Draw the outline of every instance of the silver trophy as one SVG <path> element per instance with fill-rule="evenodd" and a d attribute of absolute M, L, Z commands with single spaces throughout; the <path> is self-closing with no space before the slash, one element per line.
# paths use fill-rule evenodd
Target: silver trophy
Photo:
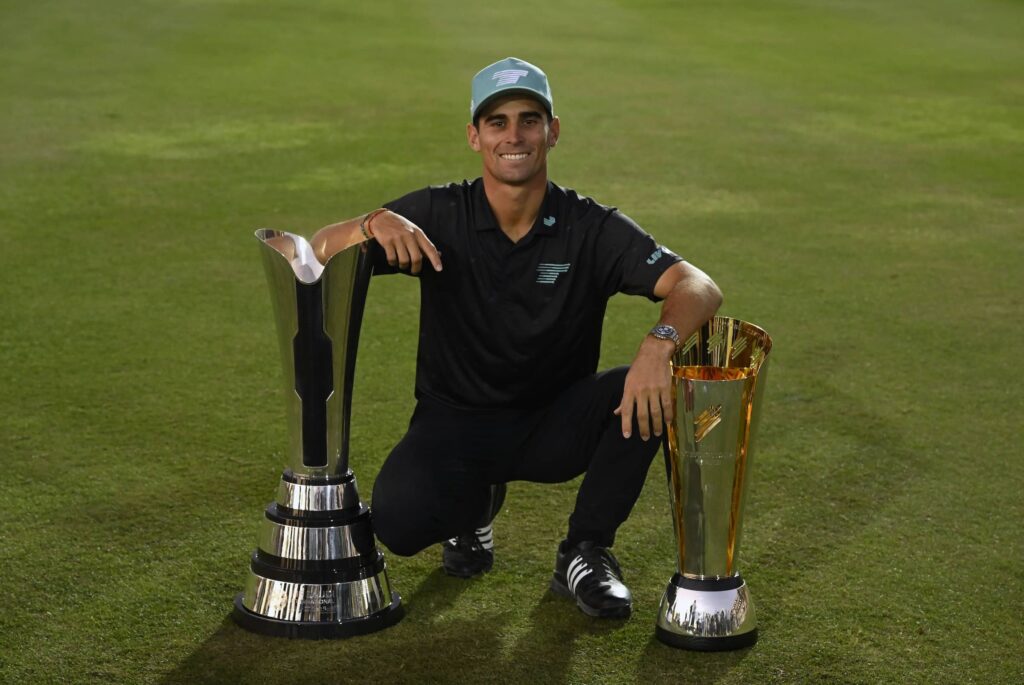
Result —
<path fill-rule="evenodd" d="M 757 640 L 756 617 L 748 589 L 737 568 L 743 510 L 752 457 L 751 449 L 762 403 L 767 359 L 773 341 L 759 327 L 733 318 L 715 317 L 687 340 L 672 361 L 675 418 L 668 427 L 667 471 L 677 547 L 677 572 L 670 581 L 660 606 L 656 628 L 658 640 L 675 647 L 706 651 L 730 650 L 753 645 Z"/>
<path fill-rule="evenodd" d="M 274 503 L 267 505 L 245 590 L 235 598 L 233 617 L 240 625 L 255 632 L 297 638 L 337 638 L 376 631 L 400 621 L 403 611 L 398 593 L 391 591 L 383 554 L 377 549 L 368 508 L 360 501 L 354 476 L 349 467 L 349 424 L 357 344 L 371 268 L 362 245 L 351 247 L 331 257 L 325 267 L 317 260 L 309 243 L 300 236 L 262 228 L 257 233 L 271 295 L 284 370 L 289 442 L 287 467 L 283 473 Z"/>

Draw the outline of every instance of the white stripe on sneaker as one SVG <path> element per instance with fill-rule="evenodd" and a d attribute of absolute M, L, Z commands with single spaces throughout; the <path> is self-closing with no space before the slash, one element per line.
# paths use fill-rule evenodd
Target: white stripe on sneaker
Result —
<path fill-rule="evenodd" d="M 591 574 L 593 570 L 584 560 L 582 556 L 577 556 L 570 564 L 567 573 L 567 582 L 571 592 L 575 594 L 577 586 L 582 579 Z"/>

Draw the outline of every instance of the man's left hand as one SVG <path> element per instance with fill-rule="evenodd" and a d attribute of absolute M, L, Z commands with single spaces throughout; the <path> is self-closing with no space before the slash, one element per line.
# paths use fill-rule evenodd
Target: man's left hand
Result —
<path fill-rule="evenodd" d="M 644 339 L 626 376 L 621 404 L 614 410 L 614 414 L 620 417 L 623 437 L 628 439 L 631 435 L 634 410 L 641 438 L 646 442 L 652 434 L 660 438 L 667 422 L 672 420 L 674 408 L 671 395 L 671 373 L 670 360 L 675 348 L 674 342 L 649 336 Z"/>

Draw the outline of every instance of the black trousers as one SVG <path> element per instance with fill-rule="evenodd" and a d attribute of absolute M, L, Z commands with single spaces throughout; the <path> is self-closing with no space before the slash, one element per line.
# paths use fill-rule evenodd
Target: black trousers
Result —
<path fill-rule="evenodd" d="M 627 367 L 619 367 L 581 379 L 552 400 L 535 409 L 515 409 L 466 411 L 421 398 L 415 409 L 407 433 L 387 458 L 377 478 L 372 494 L 373 526 L 379 540 L 394 554 L 410 556 L 429 546 L 476 528 L 489 508 L 491 485 L 518 480 L 547 483 L 563 482 L 585 473 L 569 522 L 567 539 L 573 544 L 587 539 L 604 546 L 612 546 L 617 528 L 626 520 L 642 489 L 651 461 L 663 441 L 652 435 L 648 442 L 640 439 L 635 420 L 630 439 L 622 438 L 620 418 L 612 412 L 620 404 Z"/>

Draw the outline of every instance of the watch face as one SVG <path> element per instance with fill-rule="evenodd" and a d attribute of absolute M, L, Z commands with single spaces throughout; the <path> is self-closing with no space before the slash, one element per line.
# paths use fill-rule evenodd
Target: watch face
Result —
<path fill-rule="evenodd" d="M 677 331 L 673 327 L 666 325 L 657 325 L 652 329 L 651 334 L 657 338 L 669 340 L 678 344 L 679 338 Z"/>

